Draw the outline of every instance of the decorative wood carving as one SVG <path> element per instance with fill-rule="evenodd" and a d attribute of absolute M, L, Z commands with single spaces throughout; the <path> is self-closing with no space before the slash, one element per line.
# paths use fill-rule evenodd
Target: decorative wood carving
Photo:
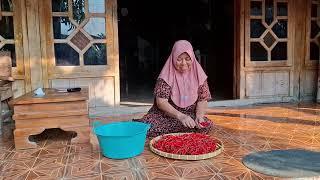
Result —
<path fill-rule="evenodd" d="M 83 50 L 90 42 L 90 40 L 80 31 L 78 32 L 77 32 L 73 38 L 72 37 L 71 42 L 81 50 Z"/>

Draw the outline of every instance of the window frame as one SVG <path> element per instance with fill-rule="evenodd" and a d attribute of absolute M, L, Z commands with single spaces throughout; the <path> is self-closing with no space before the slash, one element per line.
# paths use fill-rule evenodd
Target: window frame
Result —
<path fill-rule="evenodd" d="M 105 13 L 89 13 L 88 0 L 85 0 L 85 18 L 78 26 L 68 37 L 67 39 L 54 39 L 53 32 L 53 17 L 58 16 L 66 16 L 73 17 L 72 10 L 69 9 L 68 12 L 52 12 L 52 0 L 45 0 L 44 7 L 42 13 L 44 14 L 43 23 L 41 23 L 41 26 L 45 26 L 47 32 L 43 38 L 47 42 L 46 46 L 48 50 L 45 52 L 47 61 L 48 75 L 48 79 L 65 78 L 88 77 L 115 76 L 116 74 L 116 66 L 118 63 L 117 54 L 118 50 L 118 46 L 114 45 L 117 43 L 117 22 L 112 21 L 116 17 L 116 0 L 105 0 Z M 56 62 L 54 52 L 54 43 L 67 43 L 76 50 L 77 49 L 70 41 L 74 34 L 78 32 L 77 30 L 84 32 L 84 29 L 82 29 L 90 19 L 92 17 L 105 17 L 105 23 L 106 39 L 94 39 L 89 35 L 85 35 L 88 39 L 92 40 L 82 51 L 82 56 L 80 56 L 80 66 L 56 66 Z M 91 45 L 97 43 L 106 43 L 106 65 L 84 65 L 84 61 L 83 56 L 87 49 L 91 48 Z M 72 7 L 72 0 L 68 0 L 68 7 Z M 71 18 L 68 19 L 73 23 L 78 23 Z"/>
<path fill-rule="evenodd" d="M 293 33 L 291 32 L 293 29 L 293 24 L 291 19 L 290 21 L 292 5 L 292 2 L 288 0 L 274 0 L 274 20 L 269 27 L 264 21 L 265 12 L 263 4 L 264 0 L 246 0 L 245 9 L 245 63 L 244 67 L 273 67 L 271 66 L 280 67 L 288 67 L 292 66 L 293 56 L 292 45 Z M 271 60 L 271 50 L 276 44 L 274 43 L 269 49 L 263 42 L 263 37 L 270 32 L 273 36 L 279 42 L 287 42 L 287 60 Z M 267 50 L 268 54 L 268 61 L 251 61 L 251 47 L 250 42 L 259 42 Z M 251 34 L 250 27 L 250 23 L 251 19 L 262 19 L 262 22 L 266 28 L 262 35 L 258 38 L 251 38 L 250 35 Z M 281 39 L 276 36 L 272 30 L 273 25 L 279 20 L 283 19 L 287 20 L 287 27 L 288 33 L 286 39 Z M 251 5 L 251 1 L 260 2 L 262 3 L 262 16 L 250 15 Z M 276 16 L 277 8 L 276 3 L 286 2 L 288 8 L 287 12 L 287 16 Z"/>
<path fill-rule="evenodd" d="M 317 60 L 311 60 L 310 57 L 310 45 L 311 41 L 316 40 L 318 41 L 319 51 L 320 54 L 320 31 L 318 34 L 314 39 L 311 39 L 310 35 L 311 33 L 311 24 L 312 20 L 316 20 L 319 27 L 320 27 L 320 11 L 316 18 L 310 16 L 312 11 L 311 8 L 312 8 L 312 4 L 318 4 L 318 8 L 320 8 L 320 2 L 316 0 L 309 0 L 307 1 L 308 5 L 307 7 L 308 9 L 308 13 L 306 17 L 306 35 L 305 58 L 305 62 L 304 62 L 307 67 L 315 66 L 318 65 L 319 61 Z"/>

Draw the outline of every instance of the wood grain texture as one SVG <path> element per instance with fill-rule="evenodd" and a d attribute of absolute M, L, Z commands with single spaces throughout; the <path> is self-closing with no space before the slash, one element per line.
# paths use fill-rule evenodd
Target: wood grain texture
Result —
<path fill-rule="evenodd" d="M 14 19 L 13 23 L 14 27 L 14 39 L 16 58 L 16 67 L 13 68 L 13 75 L 16 76 L 24 76 L 24 42 L 23 37 L 24 39 L 23 28 L 23 12 L 25 11 L 21 10 L 25 7 L 21 6 L 24 4 L 22 2 L 18 0 L 14 0 L 13 3 L 14 8 L 13 17 Z"/>
<path fill-rule="evenodd" d="M 78 101 L 65 102 L 61 103 L 60 102 L 44 103 L 30 104 L 27 106 L 25 106 L 25 104 L 20 105 L 16 104 L 14 108 L 17 113 L 15 114 L 22 114 L 39 111 L 46 111 L 44 112 L 51 111 L 69 111 L 80 110 L 84 111 L 87 110 L 87 103 L 84 101 L 80 100 Z"/>
<path fill-rule="evenodd" d="M 14 130 L 14 136 L 15 148 L 17 149 L 21 149 L 36 148 L 39 146 L 34 142 L 29 141 L 29 137 L 30 135 L 34 135 L 39 134 L 45 130 L 45 128 L 28 128 L 18 129 L 18 128 Z"/>
<path fill-rule="evenodd" d="M 67 116 L 55 117 L 36 119 L 29 119 L 19 120 L 15 119 L 16 121 L 15 125 L 17 129 L 28 128 L 32 127 L 33 128 L 43 128 L 41 127 L 50 128 L 64 128 L 73 127 L 88 126 L 89 122 L 88 118 L 86 114 L 84 115 L 78 114 L 80 115 L 73 115 Z"/>
<path fill-rule="evenodd" d="M 245 74 L 244 70 L 245 64 L 245 60 L 247 56 L 246 49 L 245 50 L 246 37 L 245 33 L 247 33 L 246 29 L 245 31 L 245 26 L 246 18 L 245 14 L 246 1 L 240 0 L 240 31 L 239 29 L 240 37 L 240 53 L 239 60 L 240 64 L 239 65 L 240 69 L 239 86 L 239 97 L 240 99 L 244 99 L 246 94 L 245 91 L 246 87 L 245 80 Z"/>
<path fill-rule="evenodd" d="M 114 81 L 114 105 L 120 105 L 120 71 L 119 66 L 120 68 L 119 61 L 119 52 L 118 27 L 117 6 L 117 0 L 112 0 L 112 16 L 113 14 L 112 21 L 112 25 L 114 33 L 113 34 L 113 47 L 114 69 L 115 74 Z"/>
<path fill-rule="evenodd" d="M 29 41 L 28 35 L 27 16 L 27 7 L 26 9 L 27 2 L 25 1 L 20 1 L 16 0 L 21 3 L 21 15 L 19 18 L 21 19 L 22 27 L 22 33 L 23 39 L 22 37 L 23 43 L 23 53 L 24 59 L 23 57 L 24 71 L 24 81 L 25 79 L 24 86 L 24 90 L 23 92 L 29 92 L 32 90 L 31 83 L 31 77 L 30 60 L 29 45 L 28 41 Z M 21 92 L 23 91 L 22 90 L 18 90 Z"/>
<path fill-rule="evenodd" d="M 13 103 L 15 113 L 13 118 L 16 122 L 16 128 L 14 132 L 16 149 L 34 148 L 38 146 L 34 143 L 30 142 L 28 138 L 31 135 L 35 135 L 41 133 L 46 129 L 55 128 L 59 128 L 68 131 L 73 131 L 77 133 L 77 136 L 70 142 L 77 143 L 82 143 L 89 142 L 89 135 L 90 131 L 89 129 L 88 106 L 88 92 L 85 88 L 79 92 L 67 93 L 58 92 L 56 89 L 45 89 L 45 96 L 40 98 L 34 97 L 33 92 L 24 95 L 14 100 Z"/>
<path fill-rule="evenodd" d="M 81 92 L 65 93 L 61 93 L 59 92 L 55 89 L 44 89 L 45 95 L 44 97 L 34 97 L 34 92 L 30 92 L 14 100 L 13 103 L 15 105 L 23 104 L 23 105 L 27 104 L 42 103 L 47 103 L 64 102 L 77 101 L 86 100 L 88 99 L 87 95 L 87 91 L 83 90 L 79 91 Z"/>
<path fill-rule="evenodd" d="M 310 42 L 314 42 L 319 44 L 317 39 L 318 35 L 311 39 L 311 24 L 312 20 L 316 20 L 319 27 L 319 20 L 320 16 L 318 13 L 316 17 L 311 17 L 312 5 L 316 3 L 319 9 L 319 1 L 315 1 L 309 0 L 306 1 L 298 0 L 296 10 L 300 17 L 297 18 L 299 25 L 303 25 L 307 28 L 304 29 L 296 27 L 296 31 L 299 33 L 298 37 L 303 35 L 304 47 L 304 51 L 300 50 L 301 62 L 300 63 L 300 72 L 299 76 L 300 82 L 300 100 L 315 100 L 317 95 L 316 96 L 317 82 L 317 76 L 318 72 L 317 67 L 319 62 L 316 60 L 312 60 L 310 56 Z"/>
<path fill-rule="evenodd" d="M 27 22 L 28 35 L 29 53 L 30 68 L 31 82 L 31 89 L 35 89 L 40 87 L 44 87 L 43 84 L 42 71 L 41 52 L 40 33 L 39 8 L 39 2 L 41 1 L 35 0 L 26 0 Z"/>
<path fill-rule="evenodd" d="M 49 57 L 47 51 L 47 41 L 46 36 L 47 32 L 49 32 L 51 28 L 50 24 L 51 16 L 50 12 L 51 6 L 50 1 L 39 1 L 39 8 L 40 6 L 39 13 L 39 18 L 40 24 L 44 24 L 45 25 L 40 25 L 39 30 L 40 28 L 40 34 L 41 54 L 41 65 L 42 75 L 43 87 L 45 88 L 49 88 L 48 73 L 48 61 Z"/>
<path fill-rule="evenodd" d="M 76 110 L 62 111 L 54 111 L 56 110 L 48 111 L 38 111 L 26 113 L 14 113 L 16 114 L 12 117 L 17 121 L 19 120 L 21 121 L 25 121 L 31 119 L 41 119 L 59 117 L 67 117 L 71 116 L 84 115 L 88 114 L 88 111 L 86 110 L 80 110 L 74 109 Z"/>

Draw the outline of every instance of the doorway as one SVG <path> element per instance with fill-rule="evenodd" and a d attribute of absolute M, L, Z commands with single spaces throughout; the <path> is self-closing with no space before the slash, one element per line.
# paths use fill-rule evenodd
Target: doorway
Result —
<path fill-rule="evenodd" d="M 207 74 L 211 93 L 214 100 L 225 100 L 233 98 L 234 46 L 234 0 L 223 1 L 205 0 L 192 0 L 181 3 L 174 1 L 165 0 L 161 1 L 154 1 L 142 0 L 139 4 L 133 1 L 127 0 L 120 0 L 118 3 L 118 19 L 120 70 L 120 95 L 122 103 L 153 103 L 153 89 L 158 76 L 171 51 L 172 46 L 176 40 L 184 39 L 190 41 L 193 47 L 198 60 Z"/>

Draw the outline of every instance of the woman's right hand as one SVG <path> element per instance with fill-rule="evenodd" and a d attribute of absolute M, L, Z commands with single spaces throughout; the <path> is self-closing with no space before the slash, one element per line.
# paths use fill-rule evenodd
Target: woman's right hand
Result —
<path fill-rule="evenodd" d="M 196 125 L 195 121 L 189 116 L 184 114 L 185 115 L 182 115 L 179 119 L 181 122 L 185 127 L 194 128 Z"/>

